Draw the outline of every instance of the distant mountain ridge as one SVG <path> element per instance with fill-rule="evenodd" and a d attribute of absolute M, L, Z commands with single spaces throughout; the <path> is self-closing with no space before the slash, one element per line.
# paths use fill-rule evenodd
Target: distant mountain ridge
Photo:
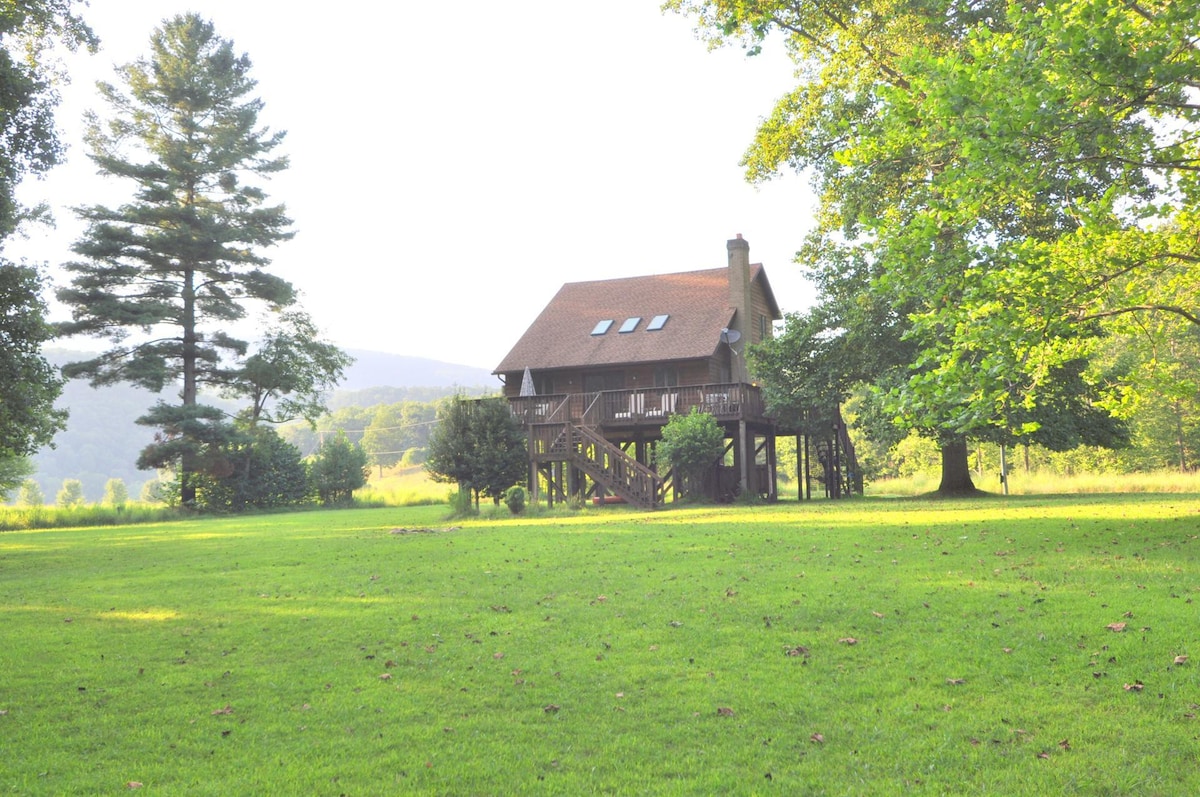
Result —
<path fill-rule="evenodd" d="M 425 387 L 500 388 L 499 380 L 486 369 L 477 367 L 449 363 L 421 357 L 367 350 L 347 349 L 347 353 L 356 359 L 348 369 L 338 387 L 338 391 L 356 391 L 378 387 Z"/>
<path fill-rule="evenodd" d="M 85 500 L 100 501 L 107 478 L 123 478 L 132 496 L 137 497 L 144 482 L 155 477 L 154 472 L 137 470 L 134 464 L 142 448 L 153 440 L 154 430 L 134 423 L 158 400 L 177 402 L 179 392 L 169 387 L 160 395 L 124 384 L 93 389 L 83 380 L 70 380 L 56 405 L 70 410 L 67 428 L 55 436 L 55 448 L 44 448 L 33 457 L 38 482 L 47 500 L 52 502 L 64 479 L 77 478 L 83 482 Z M 485 369 L 442 362 L 431 359 L 363 350 L 346 350 L 356 360 L 327 404 L 331 410 L 347 406 L 364 406 L 408 400 L 431 401 L 458 391 L 470 395 L 499 392 L 500 382 Z M 48 347 L 42 354 L 54 366 L 95 357 L 97 352 Z M 225 405 L 230 402 L 209 397 L 204 400 Z"/>

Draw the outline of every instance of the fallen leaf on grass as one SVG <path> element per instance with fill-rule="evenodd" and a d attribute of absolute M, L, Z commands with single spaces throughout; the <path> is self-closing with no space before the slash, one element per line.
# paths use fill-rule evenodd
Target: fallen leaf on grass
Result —
<path fill-rule="evenodd" d="M 1116 623 L 1111 623 L 1106 626 L 1107 629 L 1113 632 L 1123 632 L 1125 629 L 1127 624 L 1123 622 L 1114 622 Z"/>
<path fill-rule="evenodd" d="M 885 617 L 885 615 L 876 611 L 871 611 L 872 615 L 876 617 L 881 619 Z"/>
<path fill-rule="evenodd" d="M 493 659 L 498 660 L 503 659 L 505 655 L 503 652 L 497 652 L 493 654 Z"/>
<path fill-rule="evenodd" d="M 856 645 L 858 641 L 855 637 L 846 637 L 844 638 L 840 638 L 837 642 L 848 645 Z"/>
<path fill-rule="evenodd" d="M 791 647 L 785 648 L 785 655 L 793 657 L 807 657 L 809 654 L 809 650 L 803 646 L 798 645 Z"/>
<path fill-rule="evenodd" d="M 810 741 L 814 742 L 819 744 L 824 743 L 825 739 L 823 734 L 814 732 L 810 737 Z"/>
<path fill-rule="evenodd" d="M 1173 663 L 1178 666 L 1178 665 L 1182 665 L 1187 662 L 1189 656 L 1185 655 L 1179 655 L 1174 658 Z"/>
<path fill-rule="evenodd" d="M 553 704 L 548 704 L 542 709 L 546 713 L 556 713 L 560 710 L 560 706 Z"/>
<path fill-rule="evenodd" d="M 390 680 L 392 676 L 391 675 L 391 674 L 386 672 L 380 675 L 379 674 L 379 679 L 382 680 Z"/>
<path fill-rule="evenodd" d="M 234 712 L 231 705 L 227 704 L 225 707 L 211 711 L 211 715 L 215 716 L 220 715 L 230 715 Z"/>
<path fill-rule="evenodd" d="M 1070 751 L 1071 747 L 1068 739 L 1063 739 L 1058 742 L 1058 747 L 1066 751 Z"/>
<path fill-rule="evenodd" d="M 145 785 L 141 782 L 134 781 L 130 781 L 125 784 L 125 786 L 130 789 L 138 789 L 143 787 Z"/>
<path fill-rule="evenodd" d="M 1049 759 L 1051 755 L 1047 752 L 1043 751 L 1038 753 L 1036 757 L 1039 759 Z"/>
<path fill-rule="evenodd" d="M 1127 691 L 1134 692 L 1139 692 L 1143 690 L 1145 685 L 1139 680 L 1131 684 L 1129 683 L 1124 684 L 1123 688 Z"/>
<path fill-rule="evenodd" d="M 961 678 L 948 678 L 946 680 L 947 684 L 952 685 L 961 685 L 965 684 L 965 679 Z"/>
<path fill-rule="evenodd" d="M 717 707 L 717 715 L 722 716 L 731 717 L 735 715 L 735 713 L 733 709 L 729 707 Z"/>

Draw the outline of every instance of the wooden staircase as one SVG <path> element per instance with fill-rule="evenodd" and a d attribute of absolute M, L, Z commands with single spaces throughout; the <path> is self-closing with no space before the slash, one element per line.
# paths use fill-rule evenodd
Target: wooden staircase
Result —
<path fill-rule="evenodd" d="M 664 482 L 658 474 L 588 427 L 569 422 L 563 424 L 548 453 L 562 457 L 594 480 L 596 484 L 632 505 L 645 509 L 653 509 L 660 500 Z"/>
<path fill-rule="evenodd" d="M 839 409 L 834 426 L 834 430 L 830 438 L 816 440 L 816 455 L 824 470 L 824 479 L 828 497 L 839 498 L 862 492 L 861 476 L 858 472 L 858 467 L 854 445 L 849 436 L 846 425 L 842 420 Z"/>

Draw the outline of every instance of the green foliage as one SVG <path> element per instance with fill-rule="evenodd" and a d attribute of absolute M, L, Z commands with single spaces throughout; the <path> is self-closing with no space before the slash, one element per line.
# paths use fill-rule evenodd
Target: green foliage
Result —
<path fill-rule="evenodd" d="M 425 465 L 427 471 L 435 481 L 458 484 L 464 491 L 470 487 L 473 468 L 471 461 L 472 443 L 470 424 L 470 404 L 460 397 L 445 401 L 439 408 L 437 424 L 431 432 L 428 454 Z"/>
<path fill-rule="evenodd" d="M 478 514 L 475 504 L 474 496 L 469 489 L 459 489 L 452 491 L 449 495 L 449 504 L 451 508 L 451 517 L 458 518 L 470 517 Z"/>
<path fill-rule="evenodd" d="M 284 439 L 296 446 L 306 455 L 314 454 L 319 448 L 323 441 L 338 434 L 344 434 L 351 443 L 361 444 L 364 437 L 364 431 L 370 423 L 373 415 L 373 409 L 355 405 L 341 408 L 318 419 L 315 430 L 308 425 L 294 423 L 281 427 L 280 432 Z"/>
<path fill-rule="evenodd" d="M 443 404 L 436 426 L 431 433 L 425 468 L 436 481 L 458 483 L 460 489 L 473 491 L 477 503 L 481 495 L 489 497 L 498 505 L 508 488 L 525 478 L 528 465 L 525 436 L 519 422 L 512 415 L 506 399 L 498 398 L 469 400 L 459 397 Z"/>
<path fill-rule="evenodd" d="M 410 448 L 404 452 L 400 462 L 401 467 L 409 467 L 421 465 L 426 461 L 427 455 L 427 448 Z"/>
<path fill-rule="evenodd" d="M 15 196 L 17 186 L 25 175 L 44 173 L 60 161 L 63 151 L 55 130 L 54 111 L 59 95 L 55 85 L 55 68 L 45 57 L 59 43 L 72 50 L 82 46 L 94 51 L 97 44 L 96 36 L 75 12 L 76 3 L 71 0 L 5 0 L 0 6 L 0 102 L 0 241 L 14 233 L 24 214 Z"/>
<path fill-rule="evenodd" d="M 156 503 L 166 503 L 167 499 L 164 496 L 164 487 L 160 478 L 154 478 L 144 482 L 140 495 L 140 500 L 145 503 L 155 504 Z"/>
<path fill-rule="evenodd" d="M 302 417 L 312 428 L 326 411 L 326 395 L 335 388 L 353 359 L 333 344 L 320 340 L 320 331 L 306 312 L 292 310 L 280 314 L 275 325 L 267 331 L 257 350 L 224 376 L 224 396 L 249 399 L 252 406 L 242 414 L 252 429 L 261 420 L 277 424 Z"/>
<path fill-rule="evenodd" d="M 108 479 L 105 485 L 102 501 L 104 505 L 120 509 L 124 507 L 129 499 L 128 490 L 123 480 L 118 478 Z"/>
<path fill-rule="evenodd" d="M 526 492 L 524 488 L 518 485 L 510 488 L 505 492 L 504 501 L 512 514 L 520 514 L 524 511 L 526 504 Z"/>
<path fill-rule="evenodd" d="M 662 438 L 656 448 L 657 457 L 675 472 L 685 494 L 696 496 L 700 494 L 705 474 L 710 471 L 724 452 L 724 433 L 713 416 L 694 409 L 687 415 L 676 414 L 671 417 L 662 432 Z"/>
<path fill-rule="evenodd" d="M 86 502 L 84 496 L 81 482 L 77 479 L 65 479 L 60 489 L 56 495 L 56 505 L 60 508 L 71 508 L 84 506 Z"/>
<path fill-rule="evenodd" d="M 238 437 L 238 432 L 226 419 L 225 413 L 218 408 L 201 404 L 169 405 L 160 401 L 148 413 L 137 420 L 138 424 L 160 428 L 154 443 L 142 450 L 137 462 L 139 468 L 171 471 L 176 477 L 174 484 L 178 485 L 177 499 L 184 507 L 194 507 L 196 500 L 196 489 L 204 478 L 219 478 L 229 473 L 232 467 L 227 456 L 227 448 Z"/>
<path fill-rule="evenodd" d="M 298 449 L 286 442 L 271 427 L 258 427 L 244 431 L 223 446 L 223 467 L 219 475 L 208 473 L 201 475 L 197 487 L 197 507 L 208 511 L 223 512 L 239 512 L 248 509 L 273 509 L 298 505 L 307 501 L 310 494 L 308 472 Z"/>
<path fill-rule="evenodd" d="M 35 269 L 16 265 L 0 260 L 0 464 L 7 462 L 11 476 L 0 470 L 0 494 L 19 484 L 26 474 L 15 474 L 16 461 L 33 454 L 39 447 L 50 444 L 55 432 L 65 427 L 67 412 L 53 407 L 61 391 L 62 380 L 41 354 L 41 345 L 52 337 L 52 328 L 45 320 L 46 307 L 41 297 L 41 279 Z M 0 206 L 4 201 L 4 181 L 0 176 Z M 3 48 L 0 48 L 0 75 L 3 75 Z M 0 161 L 3 153 L 3 130 L 0 130 Z M 0 230 L 4 223 L 0 218 Z"/>
<path fill-rule="evenodd" d="M 469 482 L 477 494 L 492 498 L 494 504 L 499 505 L 510 487 L 527 478 L 528 466 L 527 440 L 520 423 L 513 416 L 506 398 L 475 400 L 470 426 L 473 474 Z"/>
<path fill-rule="evenodd" d="M 38 482 L 32 479 L 26 479 L 21 485 L 18 497 L 18 504 L 27 507 L 32 507 L 43 506 L 45 503 L 45 497 Z"/>
<path fill-rule="evenodd" d="M 1200 196 L 1195 143 L 1200 117 L 1191 98 L 1200 75 L 1195 39 L 1200 32 L 1197 2 L 1123 4 L 1094 0 L 1025 4 L 986 0 L 970 4 L 763 0 L 670 0 L 666 6 L 696 17 L 703 35 L 716 44 L 736 40 L 753 51 L 780 35 L 798 66 L 799 84 L 761 125 L 745 161 L 750 179 L 763 181 L 786 167 L 811 174 L 823 206 L 800 259 L 812 264 L 822 301 L 798 329 L 809 353 L 797 361 L 806 380 L 845 390 L 844 375 L 874 383 L 896 423 L 936 439 L 948 456 L 943 473 L 959 472 L 958 489 L 971 487 L 961 460 L 964 439 L 1031 440 L 1063 449 L 1080 443 L 1121 445 L 1126 432 L 1104 415 L 1133 385 L 1104 377 L 1092 363 L 1106 336 L 1133 317 L 1146 330 L 1166 316 L 1200 325 L 1194 301 L 1200 278 L 1194 206 Z"/>
<path fill-rule="evenodd" d="M 436 405 L 408 401 L 391 404 L 382 404 L 375 407 L 369 424 L 364 431 L 362 443 L 372 463 L 381 469 L 393 466 L 407 457 L 409 464 L 420 464 L 419 460 L 415 462 L 408 455 L 409 450 L 423 448 L 427 445 L 433 424 L 436 418 Z"/>
<path fill-rule="evenodd" d="M 283 207 L 266 205 L 266 194 L 255 182 L 287 167 L 287 159 L 271 155 L 284 136 L 264 129 L 257 120 L 263 103 L 249 95 L 254 88 L 248 57 L 235 55 L 232 43 L 217 36 L 212 25 L 193 13 L 170 18 L 151 36 L 151 55 L 121 68 L 123 87 L 101 83 L 100 91 L 112 110 L 107 121 L 91 116 L 87 140 L 99 172 L 133 186 L 134 198 L 116 207 L 93 205 L 77 209 L 88 228 L 72 249 L 81 258 L 65 265 L 74 278 L 57 296 L 72 312 L 72 320 L 60 325 L 62 334 L 106 338 L 117 345 L 96 357 L 66 366 L 64 375 L 87 378 L 97 385 L 126 381 L 157 392 L 181 382 L 181 407 L 195 407 L 200 385 L 228 386 L 230 374 L 222 359 L 244 355 L 248 344 L 229 335 L 231 324 L 246 315 L 247 302 L 278 309 L 294 303 L 294 289 L 287 281 L 264 270 L 270 263 L 260 250 L 292 236 Z M 169 441 L 181 478 L 182 502 L 190 506 L 196 489 L 189 476 L 200 468 L 194 449 L 208 441 Z M 130 330 L 163 330 L 163 334 L 128 340 Z M 163 462 L 173 457 L 164 452 L 143 457 L 148 462 Z"/>
<path fill-rule="evenodd" d="M 324 506 L 347 506 L 352 503 L 354 491 L 365 486 L 367 482 L 368 468 L 367 456 L 360 446 L 351 443 L 344 434 L 339 434 L 323 443 L 309 469 L 310 485 Z"/>
<path fill-rule="evenodd" d="M 35 472 L 32 463 L 26 457 L 0 457 L 0 503 L 7 501 L 12 491 L 26 482 L 28 477 Z"/>

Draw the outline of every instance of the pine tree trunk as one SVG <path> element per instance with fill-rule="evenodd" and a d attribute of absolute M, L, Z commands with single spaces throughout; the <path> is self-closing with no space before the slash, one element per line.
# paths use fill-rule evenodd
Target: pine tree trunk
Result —
<path fill-rule="evenodd" d="M 946 495 L 959 495 L 978 492 L 971 479 L 967 441 L 963 437 L 957 437 L 942 444 L 941 449 L 942 470 L 941 481 L 937 492 Z"/>
<path fill-rule="evenodd" d="M 182 372 L 183 380 L 182 401 L 183 407 L 193 407 L 197 404 L 196 343 L 195 272 L 190 268 L 185 271 L 185 280 L 182 293 L 183 306 L 182 335 Z M 191 447 L 185 447 L 180 464 L 180 474 L 181 504 L 186 508 L 194 507 L 196 499 L 196 487 L 193 478 L 198 469 L 197 457 Z"/>

